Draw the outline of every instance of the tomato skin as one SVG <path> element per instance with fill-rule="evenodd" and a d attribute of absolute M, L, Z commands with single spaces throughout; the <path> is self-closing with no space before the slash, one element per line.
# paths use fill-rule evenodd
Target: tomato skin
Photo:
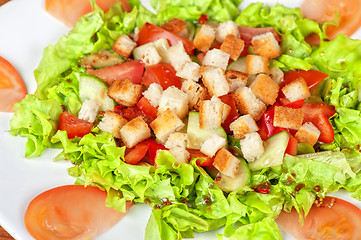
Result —
<path fill-rule="evenodd" d="M 140 143 L 139 143 L 135 146 L 132 148 L 127 151 L 129 151 L 124 157 L 125 162 L 129 164 L 135 165 L 136 164 L 144 158 L 149 148 L 149 144 L 146 142 L 142 142 Z"/>
<path fill-rule="evenodd" d="M 94 76 L 98 77 L 103 80 L 103 81 L 109 85 L 111 85 L 115 80 L 128 79 L 134 83 L 136 84 L 140 83 L 141 80 L 143 75 L 144 69 L 144 63 L 139 60 L 131 60 L 129 61 L 111 66 L 105 67 L 98 69 L 87 69 L 87 73 Z"/>
<path fill-rule="evenodd" d="M 91 186 L 84 187 L 83 185 L 66 185 L 47 190 L 36 197 L 30 202 L 24 216 L 25 225 L 31 235 L 38 240 L 45 240 L 50 239 L 55 240 L 66 239 L 70 240 L 75 239 L 91 239 L 106 231 L 122 218 L 127 213 L 122 213 L 105 206 L 105 202 L 107 195 L 106 191 L 101 191 L 99 188 Z M 133 203 L 127 201 L 127 212 Z"/>
<path fill-rule="evenodd" d="M 142 110 L 141 111 L 137 105 L 135 105 L 131 107 L 117 106 L 114 107 L 114 112 L 121 115 L 122 116 L 129 121 L 139 116 L 141 116 L 145 122 L 149 124 L 151 122 L 155 119 L 154 118 L 145 114 Z"/>
<path fill-rule="evenodd" d="M 7 112 L 13 112 L 13 105 L 17 102 L 21 100 L 25 97 L 27 93 L 25 85 L 22 79 L 17 71 L 13 65 L 4 58 L 0 57 L 0 100 L 1 98 L 0 105 L 0 111 Z"/>
<path fill-rule="evenodd" d="M 291 213 L 281 212 L 276 221 L 281 227 L 295 238 L 300 240 L 311 239 L 320 239 L 339 240 L 343 239 L 352 240 L 360 239 L 361 230 L 359 226 L 361 225 L 361 210 L 353 204 L 338 198 L 326 196 L 321 206 L 317 208 L 314 204 L 306 218 L 303 227 L 299 222 L 299 216 L 296 210 L 292 209 Z"/>
<path fill-rule="evenodd" d="M 199 159 L 197 159 L 196 163 L 197 163 L 198 166 L 213 166 L 214 157 L 209 157 L 198 150 L 194 149 L 188 149 L 186 150 L 190 153 L 190 157 L 189 160 L 193 159 L 191 158 L 202 158 L 205 160 L 201 163 Z"/>
<path fill-rule="evenodd" d="M 142 112 L 148 116 L 149 116 L 155 119 L 157 118 L 157 115 L 158 109 L 152 106 L 148 99 L 144 97 L 142 97 L 138 102 L 136 105 Z"/>
<path fill-rule="evenodd" d="M 145 72 L 143 77 L 140 83 L 148 87 L 149 87 L 150 84 L 155 83 L 160 84 L 164 90 L 171 86 L 174 86 L 180 89 L 182 85 L 181 78 L 177 76 L 176 77 L 176 72 L 172 65 L 171 65 L 167 63 L 161 63 L 157 64 L 151 65 L 145 67 Z"/>
<path fill-rule="evenodd" d="M 164 38 L 167 39 L 170 44 L 170 46 L 174 46 L 175 45 L 180 41 L 182 42 L 186 52 L 191 55 L 194 55 L 194 47 L 193 42 L 190 41 L 184 38 L 170 32 L 160 27 L 154 25 L 148 22 L 146 22 L 139 31 L 137 44 L 139 45 L 143 45 L 147 43 L 152 42 L 160 38 Z"/>
<path fill-rule="evenodd" d="M 239 117 L 238 111 L 236 107 L 235 102 L 232 95 L 228 94 L 219 97 L 221 101 L 231 107 L 230 113 L 222 124 L 222 128 L 226 131 L 227 134 L 230 134 L 231 132 L 229 128 L 229 125 Z"/>
<path fill-rule="evenodd" d="M 154 140 L 156 139 L 151 138 L 149 139 L 146 140 L 146 141 L 149 147 L 148 151 L 148 155 L 150 160 L 151 165 L 155 165 L 155 160 L 157 153 L 158 150 L 167 150 L 167 149 L 164 145 L 159 143 Z"/>
<path fill-rule="evenodd" d="M 301 70 L 291 70 L 293 71 L 288 71 L 284 73 L 284 81 L 281 83 L 280 88 L 293 81 L 300 77 L 302 77 L 306 82 L 310 91 L 311 91 L 323 80 L 329 76 L 327 74 L 320 71 L 314 70 L 307 70 L 309 71 Z"/>
<path fill-rule="evenodd" d="M 91 132 L 93 125 L 93 123 L 85 121 L 76 117 L 71 114 L 67 112 L 63 112 L 60 116 L 58 126 L 58 130 L 62 130 L 67 132 L 69 140 L 75 137 L 82 137 L 87 134 Z"/>

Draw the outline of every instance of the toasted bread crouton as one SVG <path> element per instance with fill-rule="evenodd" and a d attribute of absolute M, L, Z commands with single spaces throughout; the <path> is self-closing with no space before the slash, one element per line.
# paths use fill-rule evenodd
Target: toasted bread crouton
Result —
<path fill-rule="evenodd" d="M 133 50 L 137 45 L 137 43 L 131 39 L 128 35 L 122 35 L 116 40 L 112 47 L 113 50 L 120 55 L 125 58 L 128 58 L 131 54 Z"/>
<path fill-rule="evenodd" d="M 316 144 L 320 135 L 320 131 L 314 124 L 310 122 L 305 122 L 299 129 L 295 135 L 295 138 L 301 143 L 308 143 L 312 145 L 312 146 Z"/>
<path fill-rule="evenodd" d="M 182 163 L 188 163 L 189 157 L 190 159 L 190 154 L 185 148 L 175 147 L 175 148 L 168 149 L 173 155 L 175 158 L 175 165 L 178 165 Z"/>
<path fill-rule="evenodd" d="M 159 141 L 164 144 L 166 140 L 167 140 L 171 133 L 178 131 L 184 127 L 185 125 L 182 120 L 178 117 L 176 113 L 169 109 L 167 109 L 167 110 L 161 113 L 155 120 L 150 123 L 150 127 L 151 127 Z"/>
<path fill-rule="evenodd" d="M 163 89 L 161 85 L 156 83 L 151 83 L 153 84 L 150 84 L 147 90 L 146 90 L 142 93 L 145 98 L 150 102 L 153 107 L 157 107 L 159 106 L 159 102 L 163 92 Z"/>
<path fill-rule="evenodd" d="M 121 139 L 124 143 L 127 148 L 130 148 L 143 141 L 151 137 L 151 132 L 149 128 L 147 123 L 145 122 L 141 116 L 139 116 L 124 124 L 120 130 L 120 137 Z"/>
<path fill-rule="evenodd" d="M 199 69 L 200 71 L 200 65 L 194 62 L 186 62 L 182 67 L 175 75 L 181 78 L 191 80 L 196 82 L 199 80 L 200 76 Z"/>
<path fill-rule="evenodd" d="M 207 65 L 215 67 L 218 67 L 224 70 L 227 68 L 230 55 L 227 53 L 215 48 L 216 49 L 209 50 L 205 55 L 202 63 L 203 65 Z"/>
<path fill-rule="evenodd" d="M 280 127 L 285 128 L 294 129 L 298 130 L 302 125 L 302 124 L 304 117 L 304 113 L 302 108 L 292 108 L 281 106 L 276 106 L 274 110 L 274 120 L 273 125 L 276 127 Z"/>
<path fill-rule="evenodd" d="M 240 36 L 238 25 L 234 22 L 229 20 L 230 21 L 228 21 L 221 23 L 217 26 L 216 33 L 216 40 L 221 43 L 223 42 L 228 35 L 232 35 L 236 37 L 237 38 L 241 37 Z"/>
<path fill-rule="evenodd" d="M 244 47 L 244 41 L 241 39 L 233 35 L 227 35 L 225 39 L 221 45 L 220 50 L 222 50 L 224 52 L 229 54 L 231 59 L 233 59 L 235 62 L 239 57 L 241 52 L 243 51 Z"/>
<path fill-rule="evenodd" d="M 282 51 L 282 50 L 274 35 L 270 32 L 268 32 L 263 34 L 252 37 L 251 44 L 253 47 L 255 54 L 268 57 L 270 59 L 276 58 L 277 57 L 281 55 Z"/>
<path fill-rule="evenodd" d="M 177 72 L 181 70 L 183 65 L 188 62 L 191 62 L 191 60 L 189 56 L 186 52 L 182 42 L 180 40 L 177 44 L 169 48 L 167 52 L 167 58 L 170 63 L 174 68 L 176 71 Z"/>
<path fill-rule="evenodd" d="M 251 133 L 245 134 L 244 138 L 240 140 L 240 144 L 242 153 L 243 153 L 243 157 L 249 162 L 252 162 L 258 158 L 264 153 L 264 149 L 263 142 L 260 136 L 257 132 L 255 132 Z"/>
<path fill-rule="evenodd" d="M 238 170 L 240 162 L 240 160 L 227 150 L 225 148 L 221 148 L 216 154 L 214 159 L 213 166 L 222 173 L 228 176 L 233 177 L 234 177 Z"/>
<path fill-rule="evenodd" d="M 252 75 L 260 73 L 268 73 L 269 71 L 268 65 L 269 61 L 267 57 L 263 56 L 255 55 L 247 55 L 246 58 L 246 67 L 245 72 L 250 75 Z"/>
<path fill-rule="evenodd" d="M 248 79 L 248 75 L 243 72 L 241 72 L 231 69 L 230 69 L 226 71 L 226 77 L 229 83 L 231 92 L 233 92 L 240 87 L 243 87 L 247 85 Z"/>
<path fill-rule="evenodd" d="M 123 105 L 124 106 L 132 106 L 136 104 L 140 98 L 142 94 L 142 85 L 138 84 L 134 84 L 134 83 L 127 79 L 123 79 L 125 80 L 115 80 L 110 86 L 107 93 L 109 97 L 119 104 Z"/>
<path fill-rule="evenodd" d="M 266 106 L 262 101 L 257 98 L 250 88 L 246 87 L 241 87 L 236 90 L 236 91 L 232 93 L 232 95 L 235 101 L 236 106 L 239 112 L 244 115 L 249 114 L 257 121 L 261 118 L 263 114 L 266 110 Z"/>
<path fill-rule="evenodd" d="M 231 110 L 231 107 L 228 105 L 222 102 L 218 97 L 214 96 L 211 99 L 211 101 L 217 102 L 217 103 L 222 105 L 223 106 L 222 115 L 222 124 L 225 121 L 229 114 Z"/>
<path fill-rule="evenodd" d="M 188 32 L 185 21 L 178 18 L 173 18 L 161 25 L 162 28 L 168 31 L 184 38 L 187 38 L 188 36 Z"/>
<path fill-rule="evenodd" d="M 200 73 L 202 77 L 202 81 L 204 85 L 207 89 L 210 95 L 213 96 L 221 96 L 226 94 L 230 92 L 230 87 L 225 75 L 224 71 L 220 68 L 219 67 L 207 66 L 202 66 L 200 70 Z"/>
<path fill-rule="evenodd" d="M 278 96 L 279 89 L 279 85 L 274 82 L 268 75 L 264 74 L 258 74 L 250 86 L 250 87 L 252 91 L 256 96 L 258 98 L 267 105 L 272 105 L 275 103 Z"/>
<path fill-rule="evenodd" d="M 193 41 L 194 47 L 203 52 L 205 52 L 209 50 L 215 38 L 215 30 L 213 26 L 207 24 L 203 24 L 200 28 L 196 35 Z"/>
<path fill-rule="evenodd" d="M 288 99 L 292 102 L 303 99 L 306 99 L 311 95 L 307 84 L 305 80 L 301 77 L 298 78 L 286 85 L 281 89 L 284 94 L 286 97 Z"/>
<path fill-rule="evenodd" d="M 90 122 L 94 122 L 99 112 L 100 108 L 100 103 L 96 101 L 92 100 L 84 100 L 84 101 L 78 114 L 78 118 Z"/>
<path fill-rule="evenodd" d="M 171 86 L 164 90 L 159 101 L 158 114 L 170 109 L 175 113 L 176 113 L 179 118 L 182 119 L 188 114 L 188 97 L 186 93 L 185 93 L 181 90 L 173 86 Z"/>
<path fill-rule="evenodd" d="M 184 150 L 187 146 L 188 137 L 186 133 L 178 132 L 173 132 L 175 133 L 171 133 L 166 141 L 164 146 L 168 149 L 177 148 L 184 148 Z"/>
<path fill-rule="evenodd" d="M 209 157 L 213 157 L 216 153 L 219 150 L 225 147 L 227 143 L 226 139 L 216 134 L 213 135 L 207 138 L 201 146 L 200 152 L 201 152 L 208 156 Z"/>
<path fill-rule="evenodd" d="M 184 81 L 183 81 L 181 89 L 187 94 L 188 100 L 188 108 L 192 110 L 199 111 L 200 102 L 203 100 L 205 100 L 208 96 L 207 90 L 199 84 L 191 80 L 186 80 Z"/>
<path fill-rule="evenodd" d="M 270 76 L 275 83 L 279 85 L 283 82 L 284 78 L 284 73 L 280 68 L 276 67 L 272 68 L 271 68 L 269 73 L 270 75 Z"/>
<path fill-rule="evenodd" d="M 139 54 L 140 59 L 146 66 L 151 65 L 157 64 L 161 62 L 162 61 L 162 57 L 159 54 L 156 48 L 152 45 L 143 45 L 145 46 L 141 48 L 140 55 Z"/>
<path fill-rule="evenodd" d="M 105 131 L 111 133 L 113 133 L 114 137 L 119 138 L 121 138 L 120 131 L 121 127 L 127 123 L 127 120 L 119 114 L 116 113 L 109 110 L 105 112 L 103 117 L 102 119 L 97 126 L 101 131 Z"/>
<path fill-rule="evenodd" d="M 201 129 L 216 128 L 220 126 L 221 126 L 222 122 L 223 108 L 223 104 L 220 102 L 213 100 L 204 100 L 200 102 L 199 115 L 199 126 Z"/>
<path fill-rule="evenodd" d="M 251 115 L 247 114 L 248 115 L 243 115 L 241 116 L 230 124 L 229 127 L 232 132 L 233 132 L 234 136 L 236 139 L 240 139 L 244 137 L 245 135 L 246 134 L 258 131 L 259 129 L 257 125 L 255 120 L 253 119 Z"/>

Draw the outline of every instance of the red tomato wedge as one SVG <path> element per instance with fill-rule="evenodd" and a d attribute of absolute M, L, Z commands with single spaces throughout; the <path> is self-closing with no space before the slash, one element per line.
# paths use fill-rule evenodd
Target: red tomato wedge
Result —
<path fill-rule="evenodd" d="M 280 88 L 293 81 L 300 77 L 302 77 L 307 83 L 309 90 L 311 91 L 323 80 L 329 76 L 327 74 L 320 71 L 314 70 L 307 70 L 309 71 L 301 70 L 292 70 L 294 71 L 289 71 L 284 73 L 284 81 L 281 83 Z"/>
<path fill-rule="evenodd" d="M 321 22 L 333 21 L 335 18 L 335 14 L 338 13 L 340 18 L 338 19 L 339 25 L 335 26 L 331 25 L 327 27 L 326 32 L 327 36 L 331 39 L 333 39 L 340 33 L 350 36 L 361 26 L 361 0 L 304 0 L 302 4 L 301 9 L 305 17 Z"/>
<path fill-rule="evenodd" d="M 157 118 L 157 115 L 158 109 L 151 105 L 151 104 L 147 98 L 143 97 L 137 102 L 139 103 L 136 104 L 139 109 L 146 115 L 151 117 L 155 119 Z"/>
<path fill-rule="evenodd" d="M 122 213 L 105 206 L 105 202 L 107 195 L 106 191 L 101 191 L 99 188 L 90 186 L 86 187 L 82 185 L 67 185 L 54 188 L 44 192 L 31 201 L 25 213 L 24 221 L 27 229 L 32 236 L 38 240 L 46 240 L 50 239 L 55 240 L 66 239 L 70 240 L 74 239 L 92 239 L 110 228 L 123 217 L 127 213 Z M 133 204 L 132 202 L 127 202 L 127 212 Z"/>
<path fill-rule="evenodd" d="M 109 85 L 116 80 L 127 79 L 131 81 L 136 84 L 140 83 L 141 80 L 143 75 L 144 69 L 144 63 L 138 60 L 133 60 L 122 63 L 113 65 L 113 66 L 104 67 L 99 69 L 88 69 L 87 72 L 89 74 L 98 77 L 103 80 L 103 81 Z"/>
<path fill-rule="evenodd" d="M 186 52 L 191 55 L 194 55 L 194 47 L 193 42 L 190 41 L 184 38 L 170 32 L 160 27 L 154 25 L 150 23 L 146 22 L 142 27 L 139 32 L 138 35 L 138 39 L 137 43 L 138 45 L 142 45 L 147 43 L 152 42 L 158 39 L 163 38 L 167 39 L 171 46 L 175 45 L 180 41 L 182 42 Z"/>
<path fill-rule="evenodd" d="M 326 197 L 320 207 L 314 205 L 311 209 L 305 220 L 303 227 L 299 222 L 299 214 L 293 209 L 291 213 L 281 212 L 276 221 L 282 228 L 298 240 L 314 239 L 315 240 L 353 240 L 360 239 L 361 233 L 361 210 L 354 205 L 344 200 L 332 197 Z"/>
<path fill-rule="evenodd" d="M 56 18 L 63 22 L 63 23 L 69 27 L 73 27 L 78 19 L 83 15 L 92 11 L 91 5 L 89 0 L 45 0 L 45 8 L 47 12 L 48 12 Z M 122 10 L 126 12 L 131 12 L 131 7 L 127 0 L 96 0 L 96 4 L 104 11 L 107 12 L 111 6 L 118 2 L 121 2 Z"/>
<path fill-rule="evenodd" d="M 90 133 L 93 126 L 93 124 L 84 120 L 78 118 L 67 112 L 63 112 L 60 116 L 58 126 L 58 130 L 62 130 L 67 132 L 69 140 L 75 137 L 82 137 L 87 134 Z"/>
<path fill-rule="evenodd" d="M 198 159 L 197 161 L 197 165 L 202 166 L 213 166 L 213 164 L 214 158 L 209 157 L 198 150 L 192 149 L 188 149 L 186 150 L 190 153 L 190 157 L 189 160 L 193 159 L 191 158 L 201 158 L 205 160 L 202 162 Z"/>
<path fill-rule="evenodd" d="M 227 134 L 230 134 L 231 132 L 229 128 L 229 125 L 239 117 L 238 111 L 234 100 L 232 95 L 228 94 L 219 97 L 221 101 L 231 107 L 231 108 L 230 112 L 225 120 L 222 124 L 223 129 L 225 130 Z"/>
<path fill-rule="evenodd" d="M 153 166 L 155 164 L 155 160 L 157 153 L 158 150 L 167 150 L 167 149 L 164 145 L 159 143 L 154 140 L 156 139 L 151 138 L 145 141 L 149 144 L 148 154 L 150 161 L 150 162 Z"/>
<path fill-rule="evenodd" d="M 0 100 L 1 98 L 0 105 L 0 111 L 7 112 L 13 112 L 13 105 L 17 102 L 23 99 L 27 93 L 25 86 L 19 74 L 12 64 L 5 59 L 0 56 Z"/>
<path fill-rule="evenodd" d="M 145 67 L 145 72 L 143 77 L 140 83 L 148 87 L 149 87 L 150 84 L 155 83 L 160 84 L 164 90 L 171 86 L 174 86 L 180 89 L 182 85 L 181 78 L 177 76 L 176 77 L 176 72 L 172 65 L 171 65 L 167 63 L 161 63 L 157 64 L 151 65 Z"/>
<path fill-rule="evenodd" d="M 137 145 L 130 149 L 128 149 L 128 151 L 124 157 L 125 162 L 129 164 L 135 165 L 136 164 L 144 158 L 149 148 L 149 144 L 145 141 L 143 142 L 137 144 Z"/>

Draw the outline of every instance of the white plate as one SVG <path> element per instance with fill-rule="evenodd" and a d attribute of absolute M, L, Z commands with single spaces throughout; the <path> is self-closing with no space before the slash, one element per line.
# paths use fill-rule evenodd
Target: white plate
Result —
<path fill-rule="evenodd" d="M 62 161 L 58 162 L 52 162 L 53 157 L 57 154 L 58 150 L 47 150 L 40 158 L 30 159 L 24 159 L 24 145 L 26 139 L 11 136 L 7 131 L 12 114 L 0 113 L 0 151 L 1 155 L 0 166 L 0 223 L 16 240 L 26 240 L 33 239 L 26 230 L 23 221 L 24 213 L 29 202 L 40 193 L 54 187 L 73 183 L 75 179 L 69 176 L 66 169 L 71 166 L 69 162 Z M 0 55 L 10 61 L 19 72 L 25 83 L 30 94 L 36 90 L 36 85 L 33 73 L 40 61 L 43 49 L 50 44 L 55 44 L 60 37 L 70 30 L 47 13 L 44 9 L 44 0 L 13 0 L 0 7 Z M 150 214 L 150 208 L 145 205 L 141 205 L 132 208 L 128 215 L 124 218 L 111 229 L 96 239 L 118 239 L 121 235 L 123 239 L 144 239 L 144 230 Z M 197 234 L 195 239 L 217 239 L 214 232 L 203 234 Z M 359 202 L 342 193 L 335 194 L 344 198 L 361 207 Z M 283 1 L 288 7 L 299 6 L 302 0 L 295 1 Z M 361 38 L 361 29 L 355 34 L 355 38 Z M 244 1 L 242 7 L 249 3 L 254 1 Z"/>

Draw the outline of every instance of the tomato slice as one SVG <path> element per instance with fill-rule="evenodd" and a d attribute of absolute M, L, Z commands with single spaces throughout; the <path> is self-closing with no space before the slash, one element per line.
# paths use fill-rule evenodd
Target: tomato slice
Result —
<path fill-rule="evenodd" d="M 148 87 L 152 83 L 156 83 L 161 85 L 163 89 L 164 90 L 171 86 L 174 86 L 180 89 L 182 85 L 181 79 L 177 75 L 176 77 L 176 72 L 172 65 L 171 65 L 167 63 L 162 63 L 158 64 L 150 65 L 146 67 L 145 68 L 145 72 L 143 77 L 140 83 Z"/>
<path fill-rule="evenodd" d="M 229 130 L 229 125 L 239 117 L 238 111 L 234 100 L 232 95 L 228 94 L 219 97 L 221 101 L 231 107 L 230 113 L 222 124 L 223 129 L 225 130 L 227 134 L 231 133 L 230 128 Z"/>
<path fill-rule="evenodd" d="M 138 103 L 136 105 L 142 112 L 148 116 L 149 116 L 155 119 L 156 118 L 157 118 L 158 109 L 151 105 L 151 104 L 147 98 L 143 97 L 138 101 Z"/>
<path fill-rule="evenodd" d="M 67 185 L 51 189 L 42 193 L 31 201 L 25 213 L 24 219 L 26 227 L 30 234 L 37 240 L 46 240 L 51 239 L 55 240 L 66 239 L 70 240 L 75 239 L 92 239 L 104 232 L 111 227 L 123 217 L 127 213 L 122 213 L 105 206 L 105 202 L 107 195 L 106 191 L 101 191 L 99 188 L 90 186 L 86 187 L 82 185 Z M 127 212 L 133 203 L 127 201 Z"/>
<path fill-rule="evenodd" d="M 150 161 L 150 162 L 153 166 L 155 164 L 155 160 L 157 153 L 158 150 L 167 150 L 167 149 L 164 145 L 159 143 L 154 140 L 156 139 L 151 138 L 149 139 L 146 140 L 146 141 L 148 144 L 149 145 L 148 154 Z"/>
<path fill-rule="evenodd" d="M 209 157 L 198 150 L 194 149 L 188 149 L 186 150 L 190 153 L 190 157 L 189 160 L 194 159 L 192 158 L 201 158 L 205 160 L 202 162 L 198 159 L 197 160 L 196 162 L 198 166 L 213 166 L 213 164 L 214 158 L 210 157 Z"/>
<path fill-rule="evenodd" d="M 284 81 L 280 84 L 280 89 L 287 84 L 288 84 L 293 81 L 300 77 L 302 77 L 306 82 L 310 91 L 311 91 L 323 80 L 329 76 L 327 74 L 320 71 L 314 70 L 307 70 L 309 71 L 301 70 L 292 70 L 294 71 L 289 71 L 284 73 Z"/>
<path fill-rule="evenodd" d="M 93 75 L 100 78 L 101 79 L 106 83 L 109 85 L 116 80 L 124 79 L 128 79 L 134 83 L 136 84 L 140 83 L 141 80 L 143 75 L 144 69 L 144 63 L 143 63 L 139 60 L 132 60 L 122 63 L 113 65 L 113 66 L 104 67 L 99 69 L 88 69 L 87 72 L 88 74 Z"/>
<path fill-rule="evenodd" d="M 75 137 L 82 137 L 87 134 L 91 132 L 93 125 L 93 123 L 80 119 L 67 112 L 62 112 L 59 119 L 58 130 L 62 130 L 67 132 L 69 140 Z"/>
<path fill-rule="evenodd" d="M 136 164 L 144 158 L 149 148 L 149 144 L 145 141 L 144 141 L 140 143 L 139 143 L 135 146 L 132 148 L 127 151 L 129 151 L 124 157 L 125 162 L 129 164 L 135 165 Z"/>
<path fill-rule="evenodd" d="M 309 239 L 318 239 L 339 240 L 344 239 L 353 240 L 360 239 L 361 229 L 359 226 L 361 225 L 361 210 L 353 204 L 338 198 L 327 196 L 323 201 L 320 207 L 313 205 L 309 213 L 306 218 L 303 227 L 299 222 L 299 214 L 293 209 L 291 213 L 281 212 L 276 221 L 282 228 L 298 240 Z"/>
<path fill-rule="evenodd" d="M 180 40 L 182 42 L 186 52 L 191 55 L 194 55 L 194 47 L 193 42 L 190 41 L 184 38 L 170 32 L 160 27 L 154 25 L 148 22 L 146 22 L 142 27 L 139 32 L 138 35 L 138 39 L 137 43 L 138 45 L 142 45 L 147 43 L 152 42 L 158 39 L 163 38 L 167 39 L 171 46 L 172 46 L 176 45 Z"/>
<path fill-rule="evenodd" d="M 73 27 L 78 19 L 83 15 L 92 11 L 91 5 L 89 0 L 45 0 L 45 9 L 53 16 L 61 21 L 66 25 L 70 27 Z M 111 6 L 120 1 L 122 6 L 123 11 L 127 12 L 131 12 L 131 7 L 127 0 L 96 0 L 96 4 L 104 11 L 107 12 Z"/>
<path fill-rule="evenodd" d="M 21 100 L 26 96 L 27 92 L 24 84 L 19 74 L 12 64 L 5 59 L 0 56 L 0 100 L 1 98 L 0 105 L 0 111 L 7 112 L 13 112 L 13 105 L 17 102 Z"/>
<path fill-rule="evenodd" d="M 154 118 L 148 115 L 146 115 L 142 110 L 141 111 L 137 105 L 135 105 L 131 107 L 117 106 L 114 107 L 114 112 L 118 114 L 119 114 L 129 121 L 139 116 L 141 116 L 145 122 L 149 124 L 151 122 L 155 119 Z"/>

